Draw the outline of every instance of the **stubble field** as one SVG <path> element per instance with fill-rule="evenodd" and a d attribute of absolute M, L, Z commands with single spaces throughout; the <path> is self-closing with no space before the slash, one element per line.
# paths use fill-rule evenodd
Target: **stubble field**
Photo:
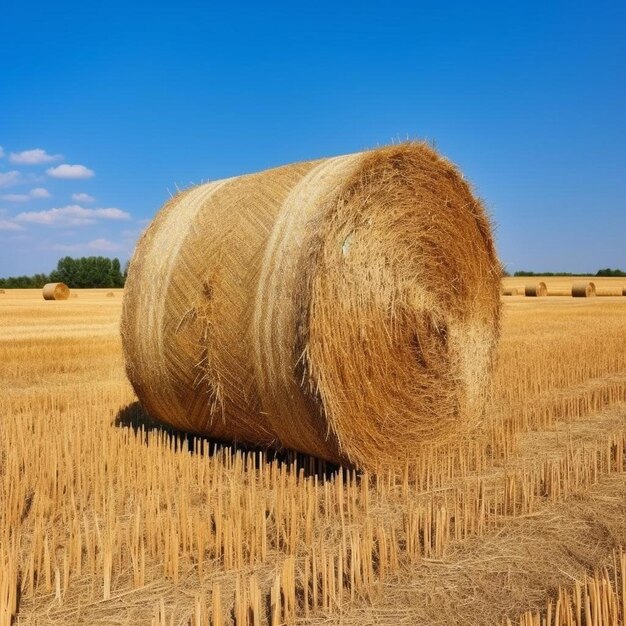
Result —
<path fill-rule="evenodd" d="M 107 298 L 107 290 L 82 290 L 65 302 L 44 302 L 39 291 L 7 291 L 0 300 L 0 624 L 188 624 L 196 626 L 283 624 L 536 624 L 623 625 L 626 612 L 626 559 L 619 546 L 626 545 L 626 298 L 609 296 L 588 299 L 504 297 L 503 327 L 491 402 L 478 433 L 445 447 L 421 446 L 418 462 L 400 475 L 364 475 L 298 456 L 239 449 L 167 431 L 144 416 L 125 377 L 119 333 L 122 291 Z M 598 290 L 617 294 L 626 280 L 596 280 Z M 505 286 L 529 283 L 536 279 L 505 279 Z"/>

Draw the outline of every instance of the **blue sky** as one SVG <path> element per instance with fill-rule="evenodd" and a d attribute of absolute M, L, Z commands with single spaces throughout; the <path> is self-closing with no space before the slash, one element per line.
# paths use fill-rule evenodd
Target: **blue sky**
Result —
<path fill-rule="evenodd" d="M 0 28 L 0 276 L 50 271 L 60 256 L 100 254 L 128 258 L 139 233 L 175 188 L 289 162 L 356 151 L 402 139 L 427 139 L 461 167 L 487 205 L 496 223 L 499 254 L 510 269 L 593 271 L 606 266 L 626 268 L 626 6 L 621 2 L 462 3 L 322 2 L 309 3 L 111 2 L 9 2 L 3 6 Z"/>

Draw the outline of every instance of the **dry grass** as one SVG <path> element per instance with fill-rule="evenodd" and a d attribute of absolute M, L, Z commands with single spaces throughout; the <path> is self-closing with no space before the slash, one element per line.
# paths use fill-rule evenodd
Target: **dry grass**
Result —
<path fill-rule="evenodd" d="M 536 624 L 536 614 L 555 625 L 556 602 L 560 613 L 586 606 L 621 606 L 623 574 L 614 567 L 613 549 L 626 544 L 626 321 L 623 298 L 561 299 L 507 298 L 492 400 L 481 428 L 472 436 L 440 446 L 421 446 L 419 460 L 398 473 L 358 474 L 311 458 L 237 449 L 175 434 L 145 418 L 124 375 L 118 328 L 122 297 L 105 298 L 106 291 L 82 291 L 80 297 L 50 308 L 38 292 L 7 292 L 0 305 L 0 348 L 2 352 L 0 412 L 0 619 L 5 626 L 16 612 L 21 624 L 136 624 L 213 626 L 283 624 L 476 624 Z M 600 616 L 594 625 L 607 626 L 616 622 Z"/>

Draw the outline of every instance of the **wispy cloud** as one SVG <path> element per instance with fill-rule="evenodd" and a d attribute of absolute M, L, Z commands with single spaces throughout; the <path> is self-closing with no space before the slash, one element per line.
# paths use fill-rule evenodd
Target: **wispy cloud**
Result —
<path fill-rule="evenodd" d="M 49 198 L 50 194 L 47 189 L 43 188 L 33 188 L 30 192 L 23 194 L 7 194 L 0 196 L 0 199 L 11 202 L 26 202 L 32 199 L 36 199 Z"/>
<path fill-rule="evenodd" d="M 94 171 L 82 165 L 76 164 L 77 165 L 62 164 L 61 165 L 47 169 L 46 172 L 50 177 L 64 179 L 85 179 L 93 177 L 95 175 Z"/>
<path fill-rule="evenodd" d="M 63 155 L 51 155 L 46 153 L 46 151 L 40 148 L 28 150 L 20 152 L 11 152 L 9 156 L 9 161 L 13 163 L 27 165 L 33 165 L 52 162 L 61 159 Z"/>
<path fill-rule="evenodd" d="M 127 220 L 131 219 L 130 214 L 117 208 L 85 208 L 79 205 L 70 205 L 60 208 L 53 208 L 48 210 L 24 212 L 20 213 L 14 218 L 16 222 L 30 223 L 44 225 L 78 226 L 92 224 L 99 220 Z"/>
<path fill-rule="evenodd" d="M 16 170 L 12 170 L 7 172 L 0 172 L 0 188 L 4 188 L 9 187 L 16 185 L 21 182 L 22 178 L 20 172 Z"/>
<path fill-rule="evenodd" d="M 0 231 L 19 231 L 24 230 L 22 226 L 10 220 L 0 219 Z"/>
<path fill-rule="evenodd" d="M 122 246 L 107 239 L 103 238 L 99 238 L 85 243 L 65 244 L 58 243 L 51 246 L 55 250 L 72 252 L 87 251 L 85 250 L 104 252 L 118 252 L 122 250 Z"/>
<path fill-rule="evenodd" d="M 74 193 L 70 196 L 75 202 L 79 202 L 86 203 L 95 201 L 95 198 L 89 194 L 85 193 Z"/>
<path fill-rule="evenodd" d="M 5 152 L 2 146 L 0 146 L 0 158 L 3 158 L 5 156 Z"/>

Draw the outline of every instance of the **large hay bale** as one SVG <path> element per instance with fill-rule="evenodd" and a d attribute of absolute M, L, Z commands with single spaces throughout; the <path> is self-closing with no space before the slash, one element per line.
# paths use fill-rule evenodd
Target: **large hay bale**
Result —
<path fill-rule="evenodd" d="M 547 286 L 545 282 L 541 282 L 531 285 L 525 285 L 525 296 L 530 297 L 542 297 L 547 296 Z"/>
<path fill-rule="evenodd" d="M 49 283 L 43 286 L 43 298 L 46 300 L 64 300 L 68 299 L 70 295 L 70 291 L 67 285 L 63 283 L 60 282 L 56 283 Z"/>
<path fill-rule="evenodd" d="M 481 413 L 500 324 L 500 269 L 484 209 L 455 167 L 424 144 L 408 143 L 367 152 L 303 163 L 201 185 L 178 194 L 165 205 L 139 241 L 128 273 L 123 302 L 122 333 L 128 377 L 149 414 L 176 427 L 221 439 L 287 447 L 329 459 L 368 467 L 399 463 L 416 454 L 419 444 L 452 438 Z"/>
<path fill-rule="evenodd" d="M 594 282 L 578 282 L 573 284 L 571 292 L 572 297 L 591 297 L 596 296 L 596 288 Z"/>

